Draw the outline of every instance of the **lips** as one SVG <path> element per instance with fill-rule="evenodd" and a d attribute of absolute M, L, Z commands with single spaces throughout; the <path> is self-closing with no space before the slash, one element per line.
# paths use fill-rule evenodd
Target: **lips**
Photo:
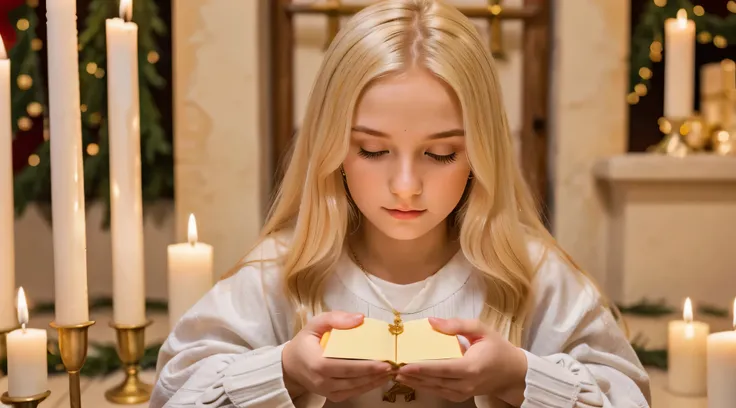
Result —
<path fill-rule="evenodd" d="M 393 217 L 397 219 L 404 220 L 414 219 L 422 215 L 427 210 L 422 210 L 400 209 L 386 209 L 387 212 Z"/>

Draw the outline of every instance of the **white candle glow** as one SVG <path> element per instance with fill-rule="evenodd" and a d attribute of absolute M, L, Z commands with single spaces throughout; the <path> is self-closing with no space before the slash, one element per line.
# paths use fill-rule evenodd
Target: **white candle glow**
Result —
<path fill-rule="evenodd" d="M 213 285 L 213 246 L 198 242 L 196 220 L 191 213 L 188 224 L 188 243 L 168 245 L 169 321 L 172 329 L 180 319 Z"/>
<path fill-rule="evenodd" d="M 46 3 L 47 11 L 48 98 L 49 108 L 51 178 L 55 288 L 55 323 L 62 326 L 89 322 L 87 283 L 85 204 L 79 82 L 76 0 L 54 0 Z"/>
<path fill-rule="evenodd" d="M 120 17 L 106 20 L 109 134 L 110 158 L 112 256 L 114 323 L 125 325 L 141 325 L 145 323 L 145 292 L 142 205 L 140 141 L 140 121 L 138 67 L 137 24 L 128 21 L 132 13 L 132 0 L 122 0 L 120 4 Z"/>
<path fill-rule="evenodd" d="M 695 23 L 687 18 L 687 12 L 680 8 L 675 19 L 670 18 L 665 21 L 665 90 L 664 117 L 678 119 L 686 119 L 692 115 L 694 99 L 695 41 Z"/>
<path fill-rule="evenodd" d="M 13 178 L 12 157 L 11 94 L 10 63 L 1 36 L 0 38 L 0 125 L 0 167 L 0 331 L 8 330 L 16 326 L 15 315 L 14 317 L 15 308 L 13 303 L 15 282 L 14 245 L 14 221 Z"/>
<path fill-rule="evenodd" d="M 736 406 L 736 386 L 734 386 L 734 378 L 736 378 L 736 299 L 734 302 L 734 314 L 733 323 L 734 331 L 729 331 L 711 334 L 708 338 L 707 347 L 707 382 L 708 408 L 731 408 Z"/>
<path fill-rule="evenodd" d="M 28 310 L 24 292 L 21 287 L 18 292 L 18 321 L 21 325 L 21 329 L 15 330 L 8 334 L 7 339 L 8 394 L 12 397 L 29 397 L 43 393 L 48 390 L 47 353 L 47 330 L 25 328 L 28 321 Z"/>
<path fill-rule="evenodd" d="M 677 394 L 693 396 L 701 396 L 706 394 L 706 342 L 710 329 L 708 324 L 693 320 L 692 301 L 688 297 L 685 303 L 683 313 L 683 320 L 669 322 L 668 341 L 668 382 L 670 391 Z"/>

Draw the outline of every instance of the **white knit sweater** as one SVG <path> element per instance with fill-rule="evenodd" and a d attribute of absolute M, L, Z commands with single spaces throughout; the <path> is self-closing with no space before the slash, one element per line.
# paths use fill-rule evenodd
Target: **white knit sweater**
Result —
<path fill-rule="evenodd" d="M 326 402 L 322 396 L 308 394 L 292 401 L 284 385 L 281 362 L 282 346 L 293 337 L 293 310 L 282 294 L 278 266 L 272 261 L 246 267 L 228 279 L 221 281 L 182 318 L 161 349 L 158 362 L 158 376 L 151 402 L 150 408 L 221 407 L 349 407 L 402 406 L 380 402 L 383 389 L 378 389 L 340 404 Z M 535 309 L 525 326 L 524 347 L 528 361 L 524 408 L 640 408 L 649 406 L 649 384 L 647 375 L 613 317 L 600 303 L 597 293 L 550 251 L 538 272 L 535 282 Z M 410 320 L 428 317 L 454 318 L 477 318 L 482 310 L 485 291 L 484 282 L 460 253 L 428 281 L 418 295 L 402 312 L 402 318 Z M 327 285 L 325 304 L 331 309 L 362 313 L 368 317 L 391 321 L 392 313 L 363 272 L 345 254 Z M 507 406 L 492 397 L 478 396 L 464 404 L 445 402 L 417 393 L 418 400 L 406 404 L 415 407 Z M 255 258 L 272 259 L 285 250 L 285 240 L 269 239 L 253 252 Z M 542 251 L 532 248 L 532 253 L 538 256 Z"/>

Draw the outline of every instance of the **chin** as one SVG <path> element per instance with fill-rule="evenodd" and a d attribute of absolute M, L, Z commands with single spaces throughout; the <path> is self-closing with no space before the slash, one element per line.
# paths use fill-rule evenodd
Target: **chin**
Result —
<path fill-rule="evenodd" d="M 419 239 L 435 229 L 440 223 L 426 222 L 415 222 L 397 221 L 393 220 L 380 220 L 384 222 L 374 223 L 373 224 L 376 228 L 389 238 L 400 241 L 409 241 Z"/>

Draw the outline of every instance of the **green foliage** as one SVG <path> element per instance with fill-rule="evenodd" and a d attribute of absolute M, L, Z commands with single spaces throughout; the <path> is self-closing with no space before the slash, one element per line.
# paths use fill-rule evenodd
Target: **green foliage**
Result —
<path fill-rule="evenodd" d="M 85 27 L 79 35 L 80 55 L 80 95 L 82 115 L 83 147 L 95 142 L 100 147 L 96 155 L 84 154 L 84 184 L 87 203 L 94 201 L 104 202 L 108 211 L 104 226 L 108 226 L 110 206 L 109 151 L 107 124 L 106 38 L 105 31 L 106 19 L 118 16 L 118 1 L 92 0 L 89 5 L 89 13 L 85 21 Z M 171 144 L 161 123 L 161 115 L 154 99 L 154 90 L 165 86 L 165 80 L 148 60 L 149 53 L 158 53 L 157 38 L 167 34 L 167 27 L 159 16 L 158 7 L 154 0 L 137 0 L 134 4 L 133 20 L 138 26 L 140 123 L 141 135 L 142 197 L 144 202 L 151 202 L 163 197 L 171 197 L 173 190 L 173 161 Z M 30 101 L 40 101 L 46 106 L 40 81 L 39 58 L 31 46 L 38 22 L 33 8 L 24 5 L 13 11 L 13 24 L 20 18 L 27 18 L 31 24 L 29 29 L 18 33 L 18 42 L 11 52 L 11 62 L 14 70 L 31 75 L 34 81 L 34 87 L 26 91 L 13 87 L 13 118 L 21 117 Z M 47 140 L 36 151 L 41 163 L 36 167 L 26 166 L 15 178 L 15 199 L 16 215 L 20 215 L 31 202 L 50 203 L 50 147 Z"/>
<path fill-rule="evenodd" d="M 694 4 L 688 0 L 668 0 L 665 6 L 659 8 L 652 0 L 646 5 L 632 36 L 631 40 L 630 91 L 633 92 L 636 85 L 641 83 L 649 86 L 650 80 L 642 78 L 639 73 L 641 68 L 651 68 L 653 63 L 650 57 L 650 46 L 655 41 L 664 42 L 664 25 L 666 19 L 676 17 L 678 10 L 685 9 L 689 18 L 695 22 L 696 28 L 696 37 L 702 39 L 702 34 L 710 38 L 708 42 L 720 35 L 730 44 L 736 44 L 736 13 L 723 18 L 715 14 L 705 13 L 701 16 L 696 15 L 693 10 Z"/>

